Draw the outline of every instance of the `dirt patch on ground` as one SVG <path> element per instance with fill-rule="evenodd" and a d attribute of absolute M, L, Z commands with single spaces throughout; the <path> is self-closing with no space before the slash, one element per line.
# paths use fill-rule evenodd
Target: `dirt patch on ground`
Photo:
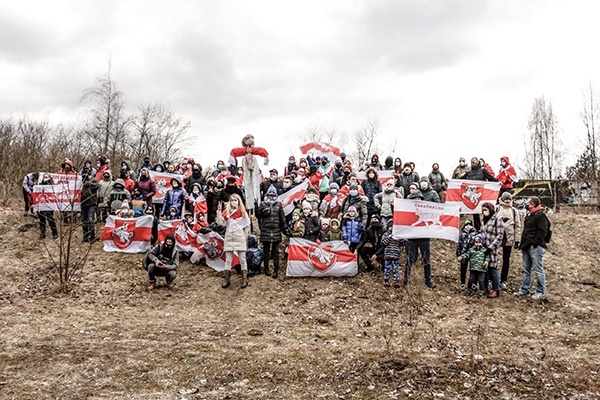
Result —
<path fill-rule="evenodd" d="M 140 267 L 142 255 L 107 254 L 97 242 L 75 290 L 69 295 L 54 295 L 55 278 L 35 225 L 29 227 L 16 210 L 0 209 L 0 397 L 45 399 L 68 398 L 152 399 L 251 398 L 271 399 L 292 398 L 452 398 L 473 399 L 496 398 L 598 398 L 600 394 L 600 326 L 598 319 L 600 284 L 597 256 L 600 246 L 600 215 L 553 215 L 554 237 L 547 258 L 548 301 L 538 302 L 506 295 L 494 300 L 466 298 L 458 292 L 458 268 L 452 243 L 434 242 L 433 270 L 437 287 L 433 292 L 425 287 L 417 265 L 414 282 L 406 290 L 383 289 L 380 275 L 363 274 L 347 279 L 274 279 L 264 276 L 252 277 L 248 289 L 239 290 L 240 277 L 234 277 L 231 289 L 220 289 L 221 276 L 210 269 L 182 262 L 175 290 L 169 291 L 163 285 L 150 294 L 145 291 L 147 277 Z M 520 278 L 520 253 L 515 252 L 510 277 L 511 292 L 518 289 Z"/>

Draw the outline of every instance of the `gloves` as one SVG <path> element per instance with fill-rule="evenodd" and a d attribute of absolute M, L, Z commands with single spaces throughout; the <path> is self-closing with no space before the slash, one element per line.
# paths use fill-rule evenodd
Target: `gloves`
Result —
<path fill-rule="evenodd" d="M 519 243 L 518 241 L 514 243 L 514 247 L 515 249 L 519 249 L 520 247 L 520 241 Z"/>

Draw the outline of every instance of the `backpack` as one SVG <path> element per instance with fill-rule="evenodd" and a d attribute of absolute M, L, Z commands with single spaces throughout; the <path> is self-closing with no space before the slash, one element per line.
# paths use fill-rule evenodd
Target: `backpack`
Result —
<path fill-rule="evenodd" d="M 545 213 L 543 213 L 543 214 L 546 219 L 548 223 L 548 228 L 544 239 L 545 243 L 549 243 L 551 240 L 552 236 L 551 223 L 549 219 Z"/>

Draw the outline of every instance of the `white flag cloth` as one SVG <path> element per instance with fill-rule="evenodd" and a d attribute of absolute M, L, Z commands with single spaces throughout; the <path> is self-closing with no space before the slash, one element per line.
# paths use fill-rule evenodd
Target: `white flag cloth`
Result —
<path fill-rule="evenodd" d="M 482 212 L 481 207 L 483 203 L 488 202 L 495 204 L 498 198 L 501 186 L 501 182 L 493 182 L 469 180 L 450 179 L 448 185 L 446 192 L 446 204 L 455 204 L 461 206 L 461 214 L 478 214 Z"/>
<path fill-rule="evenodd" d="M 223 249 L 224 247 L 224 238 L 214 231 L 206 234 L 198 234 L 196 238 L 198 245 L 190 259 L 191 262 L 196 263 L 201 259 L 204 258 L 207 265 L 217 271 L 223 271 L 227 270 L 226 263 L 226 255 Z M 232 260 L 232 267 L 236 265 L 240 264 L 239 259 L 235 253 Z"/>
<path fill-rule="evenodd" d="M 295 207 L 294 205 L 294 201 L 300 201 L 305 195 L 308 188 L 309 183 L 307 180 L 302 183 L 296 186 L 287 192 L 279 196 L 278 200 L 281 204 L 285 215 L 292 213 Z"/>
<path fill-rule="evenodd" d="M 382 184 L 383 185 L 390 179 L 394 178 L 394 175 L 395 171 L 393 170 L 384 170 L 380 171 L 377 171 L 378 179 Z M 357 179 L 361 182 L 367 179 L 366 175 L 366 171 L 360 171 L 356 173 Z"/>
<path fill-rule="evenodd" d="M 165 195 L 171 188 L 171 179 L 176 178 L 183 184 L 183 176 L 178 174 L 174 174 L 161 172 L 150 171 L 150 178 L 154 181 L 156 192 L 152 199 L 154 203 L 158 203 L 162 204 L 164 200 Z"/>
<path fill-rule="evenodd" d="M 342 151 L 338 148 L 328 143 L 314 142 L 310 142 L 300 147 L 301 152 L 303 155 L 307 155 L 313 153 L 315 157 L 318 156 L 325 156 L 333 163 L 337 159 L 341 159 L 341 155 Z"/>
<path fill-rule="evenodd" d="M 82 180 L 66 180 L 61 183 L 50 185 L 34 185 L 32 193 L 32 200 L 35 212 L 44 211 L 58 211 L 62 212 L 73 211 L 81 211 L 81 200 Z"/>
<path fill-rule="evenodd" d="M 111 252 L 137 253 L 149 251 L 151 247 L 151 241 L 153 217 L 148 215 L 135 218 L 120 218 L 110 215 L 107 219 L 105 226 L 101 234 L 101 239 L 104 244 L 104 251 Z"/>
<path fill-rule="evenodd" d="M 317 277 L 332 276 L 336 277 L 347 276 L 353 276 L 357 274 L 358 270 L 357 256 L 349 250 L 348 246 L 342 241 L 337 241 L 323 242 L 319 244 L 305 239 L 297 238 L 290 238 L 290 244 L 288 250 L 288 259 L 286 275 L 290 277 Z"/>
<path fill-rule="evenodd" d="M 451 240 L 457 242 L 459 237 L 460 209 L 459 205 L 402 199 L 395 199 L 394 204 L 393 227 L 393 236 L 398 239 L 434 238 Z"/>
<path fill-rule="evenodd" d="M 159 221 L 158 226 L 158 242 L 163 242 L 168 234 L 172 234 L 175 238 L 176 249 L 180 251 L 192 252 L 199 247 L 196 240 L 197 234 L 191 229 L 188 226 L 182 219 L 175 220 Z"/>

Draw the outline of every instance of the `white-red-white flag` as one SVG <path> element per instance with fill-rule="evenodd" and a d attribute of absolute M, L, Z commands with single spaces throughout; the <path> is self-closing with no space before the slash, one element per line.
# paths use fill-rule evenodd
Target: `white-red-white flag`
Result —
<path fill-rule="evenodd" d="M 81 200 L 82 180 L 70 180 L 63 183 L 50 185 L 34 185 L 32 192 L 32 201 L 35 212 L 44 211 L 57 211 L 61 212 L 76 211 L 81 211 Z"/>
<path fill-rule="evenodd" d="M 150 250 L 151 244 L 153 217 L 148 215 L 135 218 L 121 218 L 111 215 L 107 219 L 105 226 L 101 234 L 101 239 L 104 244 L 104 251 L 111 252 L 138 253 Z"/>
<path fill-rule="evenodd" d="M 300 147 L 301 153 L 304 155 L 308 155 L 309 153 L 313 153 L 315 157 L 318 156 L 325 156 L 333 163 L 337 159 L 341 159 L 341 155 L 342 151 L 338 148 L 328 143 L 310 142 Z"/>
<path fill-rule="evenodd" d="M 493 182 L 469 180 L 450 179 L 448 185 L 446 192 L 446 204 L 455 204 L 461 206 L 461 214 L 480 214 L 483 203 L 488 202 L 495 204 L 499 196 L 501 186 L 501 182 Z"/>
<path fill-rule="evenodd" d="M 395 171 L 393 170 L 383 170 L 381 171 L 377 171 L 378 176 L 378 180 L 384 185 L 390 179 L 394 178 L 394 175 Z M 366 175 L 366 171 L 360 171 L 356 173 L 356 174 L 358 181 L 361 182 L 367 179 Z"/>
<path fill-rule="evenodd" d="M 457 242 L 459 237 L 460 211 L 460 206 L 451 204 L 402 199 L 394 199 L 393 228 L 393 237 L 400 239 L 434 238 L 451 240 Z"/>
<path fill-rule="evenodd" d="M 332 276 L 336 277 L 347 276 L 353 276 L 357 274 L 358 270 L 357 256 L 349 250 L 348 245 L 341 241 L 337 241 L 323 242 L 319 244 L 302 238 L 290 238 L 290 243 L 288 249 L 288 259 L 286 275 L 290 277 L 317 277 Z"/>
<path fill-rule="evenodd" d="M 213 231 L 206 234 L 198 234 L 196 238 L 198 245 L 190 259 L 191 262 L 195 263 L 204 258 L 207 265 L 217 271 L 223 271 L 227 270 L 226 263 L 226 255 L 224 249 L 224 238 L 216 232 Z M 238 256 L 234 253 L 232 260 L 232 267 L 240 264 Z"/>
<path fill-rule="evenodd" d="M 55 173 L 39 172 L 39 175 L 40 179 L 45 175 L 49 175 L 52 180 L 54 184 L 65 184 L 69 182 L 78 181 L 76 180 L 81 180 L 81 176 L 77 174 L 67 174 Z"/>
<path fill-rule="evenodd" d="M 183 176 L 178 174 L 166 173 L 162 172 L 150 171 L 150 178 L 154 181 L 156 192 L 152 199 L 154 203 L 158 203 L 162 204 L 164 200 L 165 195 L 171 188 L 171 179 L 175 178 L 179 180 L 183 186 Z"/>
<path fill-rule="evenodd" d="M 278 200 L 281 204 L 285 215 L 288 215 L 293 212 L 294 208 L 295 208 L 294 201 L 298 202 L 304 197 L 308 188 L 309 183 L 306 179 L 305 181 L 283 194 L 278 197 Z"/>
<path fill-rule="evenodd" d="M 188 226 L 183 219 L 179 219 L 175 220 L 159 221 L 158 226 L 158 241 L 162 243 L 165 239 L 167 235 L 172 235 L 175 237 L 176 249 L 180 251 L 192 252 L 200 246 L 197 242 L 197 234 L 191 229 Z"/>

